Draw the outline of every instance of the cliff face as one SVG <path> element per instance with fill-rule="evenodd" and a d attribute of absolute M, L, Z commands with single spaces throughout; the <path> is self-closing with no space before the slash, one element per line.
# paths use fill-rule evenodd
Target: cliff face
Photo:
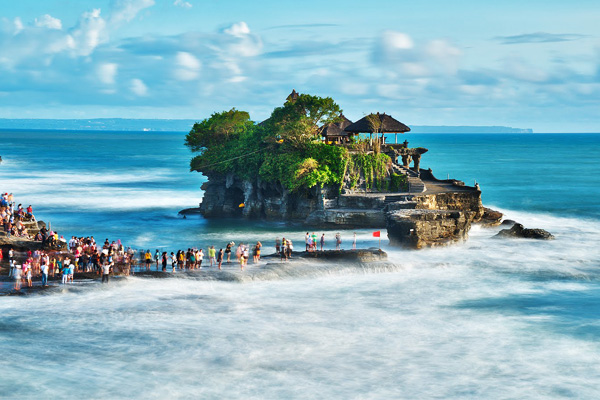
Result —
<path fill-rule="evenodd" d="M 484 209 L 481 202 L 481 192 L 478 188 L 466 187 L 462 182 L 437 180 L 423 171 L 422 176 L 429 176 L 421 181 L 422 193 L 378 193 L 368 192 L 339 193 L 339 189 L 332 187 L 318 188 L 301 194 L 291 193 L 279 184 L 264 182 L 257 178 L 253 181 L 241 180 L 234 175 L 220 176 L 209 176 L 209 181 L 202 186 L 205 193 L 199 210 L 205 218 L 237 217 L 249 219 L 286 220 L 301 222 L 313 227 L 331 227 L 387 229 L 390 244 L 412 248 L 443 245 L 467 239 L 471 223 L 480 221 L 484 216 Z"/>
<path fill-rule="evenodd" d="M 303 220 L 310 214 L 322 205 L 323 201 L 319 199 L 317 191 L 300 195 L 291 195 L 285 188 L 278 184 L 263 182 L 258 178 L 254 181 L 242 180 L 230 173 L 228 176 L 216 175 L 209 176 L 209 181 L 203 184 L 204 196 L 199 208 L 201 214 L 207 218 L 237 217 L 246 218 L 262 218 L 272 220 Z"/>
<path fill-rule="evenodd" d="M 468 232 L 474 219 L 475 212 L 469 211 L 445 210 L 422 210 L 411 210 L 395 211 L 388 213 L 386 220 L 386 226 L 390 243 L 393 245 L 418 249 L 426 247 L 431 247 L 452 244 L 450 243 L 466 240 L 468 236 Z"/>

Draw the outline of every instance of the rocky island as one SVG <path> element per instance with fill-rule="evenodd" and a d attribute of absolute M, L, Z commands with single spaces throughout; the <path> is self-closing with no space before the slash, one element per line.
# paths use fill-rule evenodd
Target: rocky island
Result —
<path fill-rule="evenodd" d="M 471 225 L 477 222 L 493 225 L 499 224 L 503 216 L 482 207 L 480 186 L 471 187 L 455 179 L 437 180 L 430 169 L 421 169 L 421 159 L 428 150 L 422 147 L 410 148 L 407 141 L 397 143 L 397 134 L 410 131 L 409 127 L 386 114 L 373 113 L 353 123 L 344 116 L 341 109 L 332 99 L 297 93 L 293 90 L 282 107 L 276 108 L 268 119 L 258 124 L 251 121 L 248 113 L 234 109 L 214 115 L 196 124 L 186 138 L 186 145 L 199 154 L 191 160 L 191 170 L 203 173 L 209 180 L 201 186 L 205 195 L 198 209 L 181 212 L 199 212 L 206 218 L 234 217 L 238 218 L 297 221 L 313 227 L 387 228 L 390 244 L 416 248 L 446 244 L 466 239 Z M 387 141 L 394 133 L 393 144 Z"/>

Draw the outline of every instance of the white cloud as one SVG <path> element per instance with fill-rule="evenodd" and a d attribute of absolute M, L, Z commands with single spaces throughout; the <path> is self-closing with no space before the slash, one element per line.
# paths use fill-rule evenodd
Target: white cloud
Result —
<path fill-rule="evenodd" d="M 190 53 L 186 52 L 178 52 L 176 56 L 176 63 L 177 67 L 174 72 L 175 78 L 179 80 L 186 81 L 197 79 L 199 76 L 199 74 L 202 64 L 195 56 Z"/>
<path fill-rule="evenodd" d="M 173 4 L 175 6 L 183 8 L 192 8 L 192 4 L 186 1 L 182 0 L 175 0 Z"/>
<path fill-rule="evenodd" d="M 139 12 L 154 5 L 156 1 L 152 0 L 116 0 L 112 9 L 110 20 L 109 20 L 111 24 L 118 25 L 129 22 L 135 18 Z"/>
<path fill-rule="evenodd" d="M 98 66 L 97 72 L 98 78 L 101 83 L 108 85 L 114 85 L 115 83 L 117 73 L 118 69 L 118 65 L 115 63 L 104 63 Z"/>
<path fill-rule="evenodd" d="M 141 79 L 135 78 L 130 81 L 130 88 L 131 92 L 140 97 L 142 97 L 147 96 L 148 92 L 148 89 L 144 82 Z"/>
<path fill-rule="evenodd" d="M 384 47 L 390 50 L 406 50 L 411 49 L 415 46 L 410 36 L 404 33 L 393 31 L 385 31 L 382 36 L 382 41 Z"/>
<path fill-rule="evenodd" d="M 69 45 L 72 49 L 74 54 L 81 56 L 89 56 L 101 42 L 108 40 L 106 29 L 106 22 L 101 16 L 101 9 L 95 9 L 90 12 L 83 13 L 77 27 L 71 31 L 70 35 L 73 40 L 69 40 Z"/>
<path fill-rule="evenodd" d="M 232 26 L 224 30 L 224 32 L 230 35 L 237 37 L 243 37 L 249 34 L 250 34 L 250 30 L 248 26 L 245 22 L 241 21 L 241 22 L 233 24 Z"/>
<path fill-rule="evenodd" d="M 36 27 L 61 30 L 62 28 L 62 23 L 60 19 L 52 17 L 51 15 L 47 14 L 35 19 L 34 23 Z"/>
<path fill-rule="evenodd" d="M 22 21 L 21 18 L 17 17 L 14 20 L 14 34 L 18 34 L 20 32 L 24 29 L 24 26 Z"/>

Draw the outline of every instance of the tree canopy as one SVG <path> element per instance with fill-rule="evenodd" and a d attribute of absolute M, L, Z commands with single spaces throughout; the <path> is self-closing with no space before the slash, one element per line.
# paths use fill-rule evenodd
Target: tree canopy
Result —
<path fill-rule="evenodd" d="M 258 178 L 268 182 L 277 182 L 290 191 L 294 192 L 311 189 L 316 186 L 337 185 L 341 188 L 349 164 L 354 165 L 345 147 L 327 145 L 321 139 L 322 128 L 329 124 L 341 120 L 342 111 L 332 98 L 301 94 L 290 99 L 282 106 L 274 109 L 269 119 L 260 124 L 254 123 L 247 112 L 234 109 L 213 114 L 208 118 L 195 124 L 185 140 L 185 144 L 194 152 L 199 154 L 192 158 L 190 165 L 191 169 L 207 174 L 222 174 L 233 173 L 242 178 L 251 180 Z M 378 165 L 388 161 L 382 160 Z"/>

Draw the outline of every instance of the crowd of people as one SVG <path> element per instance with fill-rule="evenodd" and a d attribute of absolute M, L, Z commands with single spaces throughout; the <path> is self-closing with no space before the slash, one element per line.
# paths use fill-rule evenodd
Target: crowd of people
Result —
<path fill-rule="evenodd" d="M 12 193 L 4 193 L 0 195 L 0 222 L 2 229 L 6 234 L 8 236 L 24 237 L 29 238 L 30 234 L 25 224 L 27 221 L 35 221 L 31 204 L 25 209 L 22 204 L 15 205 L 14 197 Z"/>
<path fill-rule="evenodd" d="M 221 270 L 224 263 L 232 263 L 232 252 L 242 272 L 247 265 L 251 254 L 255 265 L 260 263 L 262 246 L 260 240 L 255 244 L 230 242 L 218 250 L 213 246 L 208 246 L 205 253 L 203 248 L 193 248 L 171 252 L 155 250 L 154 255 L 149 249 L 138 251 L 122 244 L 120 240 L 110 241 L 107 237 L 101 246 L 97 244 L 93 236 L 81 237 L 72 236 L 68 241 L 62 236 L 44 226 L 31 237 L 22 222 L 35 221 L 31 205 L 24 209 L 20 203 L 16 208 L 12 194 L 5 193 L 0 196 L 0 211 L 2 227 L 7 236 L 24 236 L 42 242 L 42 250 L 18 252 L 11 248 L 5 254 L 0 249 L 0 263 L 6 255 L 9 268 L 8 276 L 14 279 L 14 289 L 19 290 L 22 286 L 33 287 L 33 278 L 40 279 L 42 286 L 48 286 L 48 278 L 55 279 L 60 278 L 63 284 L 73 283 L 74 273 L 94 273 L 102 276 L 102 282 L 108 283 L 111 272 L 128 276 L 137 272 L 151 271 L 154 264 L 157 271 L 166 271 L 170 266 L 171 272 L 215 267 Z M 292 256 L 294 247 L 291 238 L 275 239 L 275 250 L 282 261 L 288 261 Z M 305 238 L 305 251 L 316 252 L 319 246 L 322 252 L 325 246 L 325 233 L 318 239 L 314 231 L 311 235 L 307 232 Z M 336 251 L 341 249 L 341 237 L 338 232 L 335 236 Z M 352 247 L 356 248 L 356 232 Z"/>

